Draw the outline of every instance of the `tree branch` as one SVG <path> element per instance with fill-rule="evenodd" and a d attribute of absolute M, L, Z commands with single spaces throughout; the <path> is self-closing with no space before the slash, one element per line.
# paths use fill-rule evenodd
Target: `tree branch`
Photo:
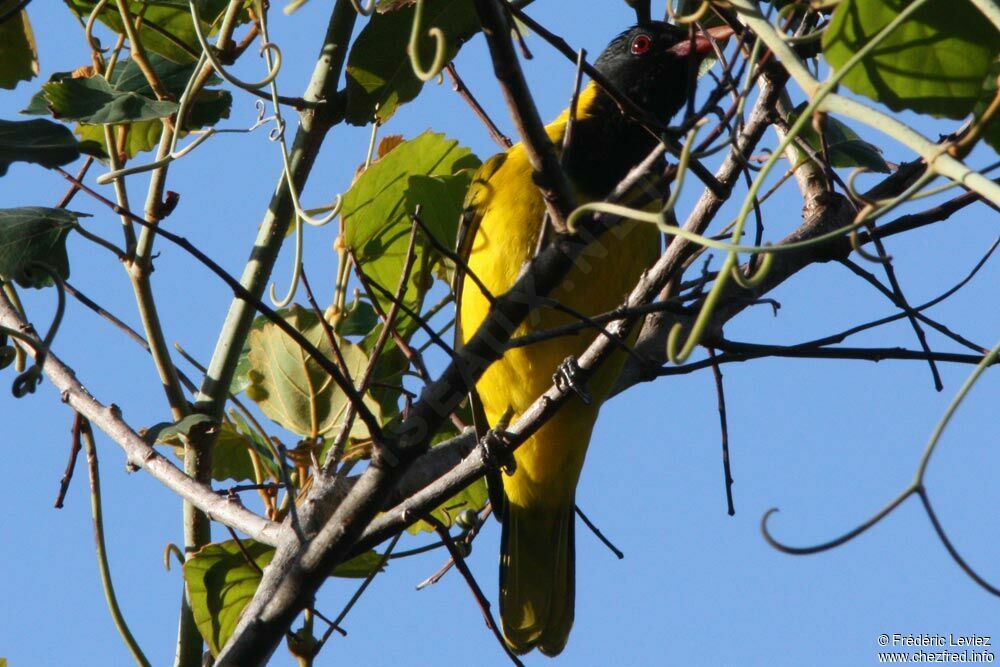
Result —
<path fill-rule="evenodd" d="M 327 133 L 342 117 L 343 110 L 336 93 L 339 79 L 347 54 L 347 46 L 358 16 L 349 0 L 337 0 L 332 11 L 320 55 L 304 96 L 306 102 L 323 104 L 300 114 L 300 122 L 289 157 L 292 186 L 301 191 L 306 182 Z M 217 419 L 221 418 L 238 359 L 256 312 L 251 302 L 236 297 L 230 307 L 196 403 L 195 409 Z M 295 214 L 293 198 L 288 182 L 282 175 L 259 229 L 257 238 L 241 278 L 241 283 L 248 292 L 259 300 L 262 296 L 289 226 Z"/>
<path fill-rule="evenodd" d="M 385 504 L 386 499 L 413 462 L 428 449 L 429 440 L 468 393 L 468 389 L 490 365 L 503 354 L 508 339 L 533 309 L 549 303 L 545 296 L 560 283 L 582 252 L 618 221 L 610 216 L 596 215 L 579 223 L 576 234 L 560 234 L 530 262 L 511 290 L 495 299 L 484 321 L 435 382 L 427 386 L 402 423 L 395 423 L 386 429 L 387 436 L 396 440 L 399 462 L 394 466 L 375 454 L 368 469 L 358 478 L 345 499 L 334 507 L 337 491 L 329 480 L 319 480 L 299 512 L 310 541 L 302 545 L 287 529 L 252 602 L 248 605 L 229 643 L 218 657 L 218 667 L 263 664 L 269 658 L 298 613 L 308 604 L 332 567 L 348 557 L 358 539 Z M 534 405 L 539 407 L 523 418 L 526 424 L 539 424 L 551 416 L 564 398 L 555 387 Z M 634 170 L 620 183 L 610 199 L 619 200 L 646 177 L 645 167 Z M 643 297 L 652 300 L 658 288 L 650 282 L 639 290 Z M 585 363 L 597 364 L 616 346 L 612 344 Z M 484 465 L 465 484 L 486 471 Z M 664 274 L 669 277 L 676 265 Z M 603 336 L 599 342 L 612 340 Z"/>
<path fill-rule="evenodd" d="M 490 51 L 496 76 L 508 105 L 532 169 L 535 182 L 538 186 L 543 198 L 554 229 L 561 234 L 566 232 L 566 217 L 576 207 L 574 196 L 553 144 L 547 133 L 533 100 L 511 42 L 508 19 L 497 0 L 474 0 L 475 4 Z"/>
<path fill-rule="evenodd" d="M 232 527 L 262 542 L 273 544 L 277 542 L 279 526 L 214 493 L 210 488 L 195 481 L 155 450 L 123 420 L 117 407 L 104 405 L 95 399 L 76 378 L 75 373 L 50 351 L 46 356 L 43 368 L 45 374 L 60 393 L 62 400 L 104 432 L 124 450 L 130 464 L 145 470 L 172 491 L 208 515 L 211 519 Z M 30 326 L 17 312 L 5 295 L 0 294 L 0 325 L 19 331 L 30 331 Z M 36 354 L 30 345 L 17 343 L 33 358 Z M 32 340 L 38 341 L 37 336 L 31 335 Z"/>

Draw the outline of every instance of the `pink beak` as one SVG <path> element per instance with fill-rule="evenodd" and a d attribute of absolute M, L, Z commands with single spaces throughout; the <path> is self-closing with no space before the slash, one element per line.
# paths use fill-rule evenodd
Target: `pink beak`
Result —
<path fill-rule="evenodd" d="M 730 26 L 717 26 L 696 34 L 693 42 L 689 39 L 685 39 L 669 49 L 668 51 L 681 58 L 686 57 L 693 53 L 698 56 L 703 57 L 712 52 L 712 41 L 723 42 L 735 33 Z"/>

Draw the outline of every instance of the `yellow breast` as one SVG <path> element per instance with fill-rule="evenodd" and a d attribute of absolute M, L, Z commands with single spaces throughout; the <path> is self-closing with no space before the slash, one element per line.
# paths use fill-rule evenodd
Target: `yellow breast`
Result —
<path fill-rule="evenodd" d="M 488 179 L 476 202 L 481 217 L 468 260 L 469 267 L 495 296 L 504 293 L 512 286 L 535 253 L 545 208 L 541 195 L 531 178 L 532 171 L 523 147 L 519 144 L 509 149 L 506 160 Z M 574 397 L 543 429 L 515 452 L 522 484 L 504 483 L 511 501 L 520 504 L 516 495 L 549 496 L 552 501 L 574 490 L 599 403 L 606 397 L 624 359 L 620 354 L 606 362 L 588 387 L 595 400 L 589 407 Z M 658 231 L 650 224 L 625 222 L 604 234 L 579 257 L 559 288 L 548 296 L 587 316 L 608 312 L 621 304 L 641 273 L 658 255 Z M 509 407 L 516 417 L 552 384 L 553 373 L 568 356 L 579 356 L 596 337 L 593 330 L 551 339 L 524 347 L 510 349 L 484 373 L 476 387 L 492 426 Z M 490 304 L 477 285 L 467 276 L 463 288 L 460 317 L 461 331 L 470 337 L 485 317 Z M 534 311 L 514 336 L 551 329 L 576 321 L 571 315 L 547 307 Z M 565 114 L 546 128 L 554 143 L 559 147 L 566 125 Z M 581 96 L 579 115 L 586 113 L 589 92 Z"/>

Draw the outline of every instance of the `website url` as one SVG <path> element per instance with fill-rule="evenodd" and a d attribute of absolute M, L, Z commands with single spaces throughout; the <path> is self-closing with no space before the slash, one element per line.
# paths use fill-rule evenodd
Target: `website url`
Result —
<path fill-rule="evenodd" d="M 878 663 L 885 663 L 908 664 L 915 663 L 994 663 L 995 655 L 990 651 L 941 651 L 931 652 L 919 650 L 912 652 L 878 652 Z"/>

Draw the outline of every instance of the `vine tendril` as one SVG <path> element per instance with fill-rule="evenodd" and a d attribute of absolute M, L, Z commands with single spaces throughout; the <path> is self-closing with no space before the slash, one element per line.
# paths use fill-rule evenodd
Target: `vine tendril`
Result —
<path fill-rule="evenodd" d="M 439 27 L 432 27 L 426 33 L 435 40 L 435 51 L 430 67 L 425 70 L 420 62 L 419 47 L 419 42 L 423 27 L 424 0 L 416 0 L 414 15 L 409 42 L 407 46 L 407 51 L 415 77 L 423 81 L 429 81 L 439 75 L 445 64 L 446 56 L 446 40 L 444 32 Z"/>

